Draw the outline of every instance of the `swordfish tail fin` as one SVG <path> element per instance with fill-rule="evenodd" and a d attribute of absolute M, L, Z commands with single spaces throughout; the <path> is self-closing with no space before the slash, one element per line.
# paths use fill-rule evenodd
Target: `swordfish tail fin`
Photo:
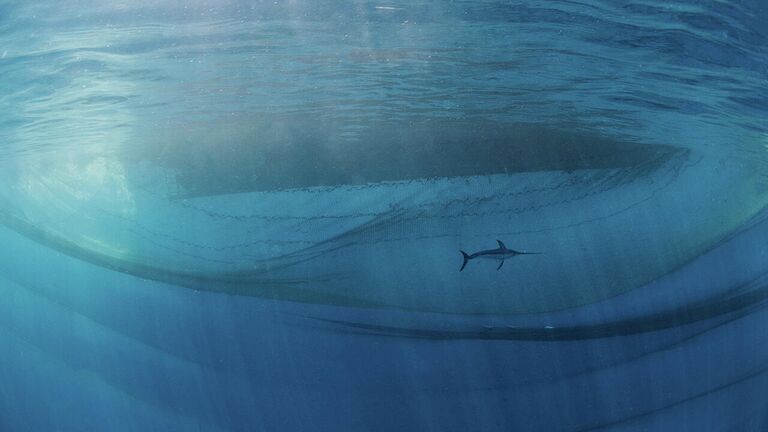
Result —
<path fill-rule="evenodd" d="M 460 269 L 460 272 L 463 271 L 463 270 L 467 264 L 467 262 L 472 258 L 465 252 L 460 250 L 460 251 L 463 256 L 463 262 Z"/>

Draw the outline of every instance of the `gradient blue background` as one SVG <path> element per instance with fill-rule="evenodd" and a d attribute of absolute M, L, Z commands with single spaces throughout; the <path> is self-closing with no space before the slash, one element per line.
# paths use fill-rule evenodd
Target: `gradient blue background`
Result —
<path fill-rule="evenodd" d="M 161 1 L 109 5 L 87 1 L 0 3 L 0 431 L 768 431 L 767 222 L 765 211 L 768 134 L 768 9 L 759 1 L 691 1 L 337 2 Z M 659 204 L 619 219 L 627 231 L 644 233 L 641 242 L 595 230 L 547 237 L 552 255 L 562 245 L 562 259 L 618 249 L 640 251 L 663 269 L 667 252 L 684 263 L 646 283 L 589 297 L 589 303 L 531 314 L 460 314 L 294 302 L 192 289 L 92 263 L 39 233 L 52 232 L 82 247 L 139 264 L 215 274 L 246 269 L 253 256 L 270 255 L 271 242 L 239 250 L 237 245 L 262 231 L 244 217 L 255 206 L 247 185 L 225 175 L 250 148 L 250 139 L 268 123 L 277 142 L 293 129 L 340 138 L 426 120 L 470 129 L 489 122 L 580 128 L 628 142 L 672 145 L 690 152 L 689 161 L 704 161 Z M 459 248 L 493 248 L 493 227 L 484 226 L 481 241 L 463 227 L 436 256 L 407 249 L 409 270 L 458 278 Z M 528 217 L 566 224 L 612 207 L 613 195 L 596 194 L 599 205 L 576 202 L 566 210 L 533 212 Z M 399 267 L 377 257 L 357 269 L 383 282 L 362 289 L 384 289 Z M 525 261 L 514 261 L 499 271 L 471 263 L 469 270 L 512 283 Z M 214 196 L 219 213 L 200 215 L 184 187 Z M 388 201 L 368 202 L 364 192 L 345 196 L 358 212 L 385 213 Z M 426 229 L 455 229 L 427 219 L 397 226 L 406 241 Z M 312 226 L 267 240 L 316 243 Z M 404 300 L 411 289 L 440 293 L 441 283 L 391 288 Z M 333 211 L 333 205 L 318 200 L 317 207 L 289 203 L 310 215 Z M 654 187 L 652 178 L 647 189 L 610 189 L 630 202 Z M 689 227 L 700 237 L 672 236 L 670 226 Z M 610 273 L 602 275 L 606 287 L 630 276 Z M 44 231 L 23 231 L 19 219 Z"/>

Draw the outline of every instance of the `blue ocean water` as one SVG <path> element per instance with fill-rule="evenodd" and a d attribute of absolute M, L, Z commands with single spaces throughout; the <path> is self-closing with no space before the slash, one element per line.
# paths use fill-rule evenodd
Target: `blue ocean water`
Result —
<path fill-rule="evenodd" d="M 759 0 L 613 1 L 192 1 L 74 2 L 0 2 L 0 339 L 0 431 L 259 431 L 263 430 L 392 431 L 766 430 L 766 343 L 768 158 L 768 6 Z"/>

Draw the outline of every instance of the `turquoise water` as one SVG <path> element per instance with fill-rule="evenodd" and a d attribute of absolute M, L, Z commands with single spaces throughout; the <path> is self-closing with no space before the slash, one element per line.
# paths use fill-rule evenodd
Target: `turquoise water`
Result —
<path fill-rule="evenodd" d="M 765 430 L 765 302 L 768 111 L 768 11 L 759 1 L 267 2 L 135 2 L 111 4 L 84 2 L 0 2 L 0 276 L 3 385 L 0 389 L 0 430 L 458 430 Z M 504 261 L 472 259 L 461 272 L 462 255 L 497 249 L 497 239 L 513 250 L 541 254 L 509 256 Z"/>

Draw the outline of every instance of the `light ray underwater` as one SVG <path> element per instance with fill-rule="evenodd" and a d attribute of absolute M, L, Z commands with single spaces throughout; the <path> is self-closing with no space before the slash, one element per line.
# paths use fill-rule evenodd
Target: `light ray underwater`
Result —
<path fill-rule="evenodd" d="M 0 3 L 0 319 L 0 431 L 698 431 L 767 430 L 768 315 L 768 7 L 757 0 L 577 1 L 376 2 L 372 0 L 263 2 L 197 0 L 109 3 L 82 0 Z"/>

